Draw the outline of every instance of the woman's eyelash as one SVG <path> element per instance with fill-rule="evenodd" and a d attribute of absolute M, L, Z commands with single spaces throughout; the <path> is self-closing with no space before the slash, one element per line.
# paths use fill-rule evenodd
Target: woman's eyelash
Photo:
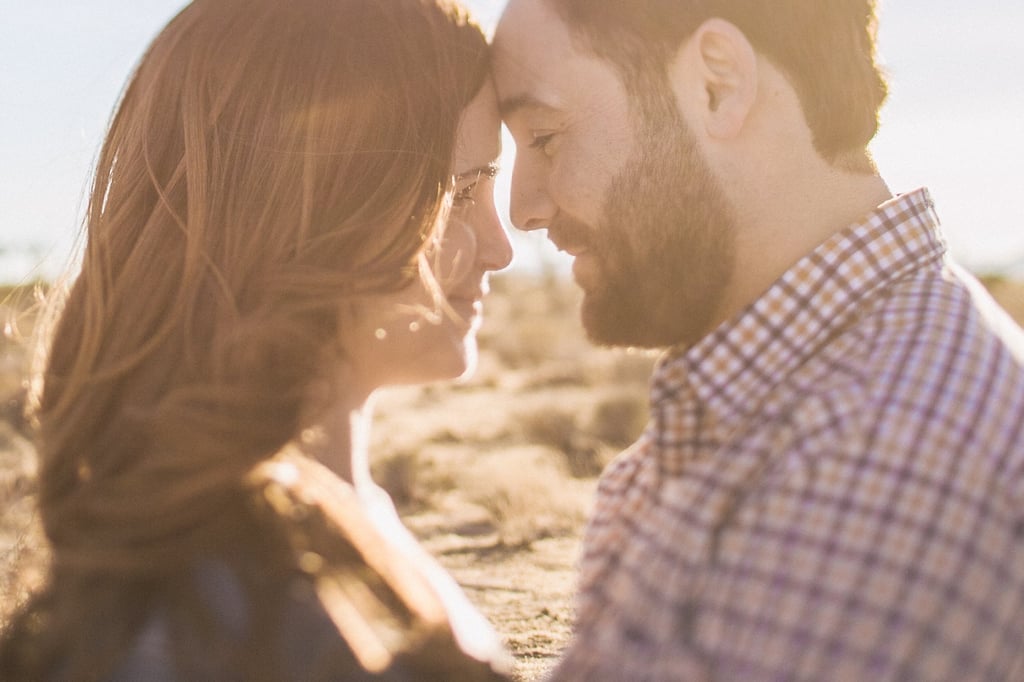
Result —
<path fill-rule="evenodd" d="M 494 179 L 500 170 L 497 162 L 491 162 L 481 168 L 454 176 L 456 184 L 470 178 L 474 180 L 461 189 L 455 189 L 453 196 L 453 203 L 456 205 L 465 205 L 475 202 L 474 195 L 480 182 L 485 179 Z"/>
<path fill-rule="evenodd" d="M 477 185 L 477 183 L 475 182 L 455 192 L 453 199 L 454 203 L 459 204 L 464 204 L 473 200 L 473 195 Z"/>

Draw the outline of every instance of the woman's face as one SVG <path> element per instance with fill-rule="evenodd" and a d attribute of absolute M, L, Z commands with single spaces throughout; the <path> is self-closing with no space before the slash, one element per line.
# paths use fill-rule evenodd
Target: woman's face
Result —
<path fill-rule="evenodd" d="M 449 221 L 427 259 L 445 302 L 440 308 L 424 284 L 419 282 L 400 292 L 374 297 L 360 304 L 353 322 L 343 326 L 342 344 L 358 380 L 370 390 L 383 385 L 406 384 L 461 377 L 473 370 L 476 357 L 476 332 L 481 322 L 482 300 L 488 292 L 487 274 L 508 266 L 513 253 L 494 206 L 494 177 L 500 152 L 500 119 L 493 85 L 488 81 L 463 113 L 458 132 L 455 167 L 456 180 L 454 201 Z"/>

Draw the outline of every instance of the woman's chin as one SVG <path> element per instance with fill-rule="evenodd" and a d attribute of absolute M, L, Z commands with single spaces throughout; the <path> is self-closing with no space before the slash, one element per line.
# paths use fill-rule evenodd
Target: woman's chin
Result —
<path fill-rule="evenodd" d="M 404 385 L 421 385 L 435 382 L 454 381 L 465 382 L 474 374 L 477 364 L 477 348 L 475 340 L 468 340 L 445 349 L 434 348 L 432 352 L 425 352 L 417 357 L 407 371 L 396 377 L 397 380 L 389 383 Z"/>
<path fill-rule="evenodd" d="M 478 353 L 475 343 L 466 347 L 462 360 L 462 370 L 459 375 L 453 378 L 460 383 L 464 383 L 470 380 L 476 371 L 478 363 Z"/>
<path fill-rule="evenodd" d="M 437 372 L 436 381 L 447 381 L 454 380 L 461 383 L 469 380 L 475 372 L 478 362 L 478 349 L 475 336 L 471 334 L 459 339 L 447 353 L 437 353 L 437 357 L 426 356 L 424 362 L 433 365 Z"/>
<path fill-rule="evenodd" d="M 437 373 L 436 381 L 448 381 L 452 380 L 463 382 L 469 379 L 476 370 L 478 353 L 475 339 L 470 338 L 459 344 L 445 358 L 437 357 L 435 366 Z"/>

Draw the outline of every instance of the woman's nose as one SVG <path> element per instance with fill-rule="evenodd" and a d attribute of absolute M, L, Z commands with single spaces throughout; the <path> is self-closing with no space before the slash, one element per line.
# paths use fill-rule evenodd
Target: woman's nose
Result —
<path fill-rule="evenodd" d="M 513 257 L 513 250 L 507 234 L 495 210 L 491 209 L 488 213 L 478 233 L 477 242 L 477 259 L 483 269 L 489 271 L 497 271 L 508 267 Z"/>

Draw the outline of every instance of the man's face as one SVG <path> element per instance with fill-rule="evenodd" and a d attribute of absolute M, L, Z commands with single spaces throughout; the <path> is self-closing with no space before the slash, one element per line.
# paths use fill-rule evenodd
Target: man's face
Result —
<path fill-rule="evenodd" d="M 735 226 L 727 203 L 678 108 L 673 91 L 665 81 L 655 79 L 648 85 L 632 84 L 628 90 L 613 65 L 576 47 L 564 22 L 541 0 L 511 0 L 497 31 L 495 46 L 495 75 L 504 118 L 517 144 L 511 206 L 513 223 L 525 230 L 545 228 L 554 244 L 574 256 L 573 274 L 584 292 L 583 323 L 591 339 L 602 344 L 654 347 L 694 343 L 708 332 L 732 271 Z"/>

